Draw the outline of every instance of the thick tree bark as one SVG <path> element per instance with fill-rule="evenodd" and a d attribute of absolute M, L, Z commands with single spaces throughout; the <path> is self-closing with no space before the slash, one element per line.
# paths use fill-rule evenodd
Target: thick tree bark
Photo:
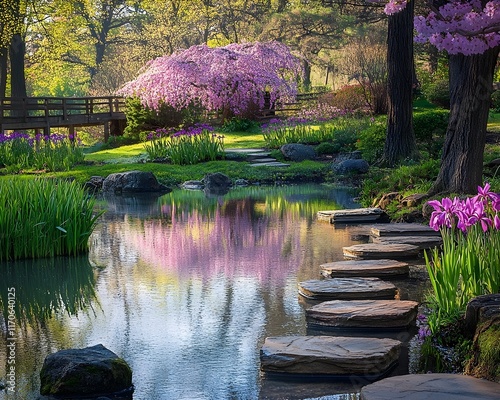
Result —
<path fill-rule="evenodd" d="M 444 193 L 477 193 L 477 186 L 482 185 L 483 158 L 494 71 L 500 50 L 499 46 L 482 54 L 470 56 L 458 55 L 450 55 L 449 60 L 450 92 L 450 117 L 444 144 L 441 167 L 437 178 L 431 189 L 429 194 Z"/>
<path fill-rule="evenodd" d="M 388 46 L 387 60 L 388 66 L 388 109 L 387 134 L 382 163 L 393 166 L 406 159 L 412 159 L 418 156 L 413 128 L 412 113 L 413 91 L 413 17 L 414 13 L 413 8 L 414 2 L 410 1 L 404 10 L 388 17 L 388 36 L 387 40 Z"/>
<path fill-rule="evenodd" d="M 24 40 L 20 34 L 14 34 L 12 38 L 10 48 L 11 78 L 11 97 L 23 98 L 27 97 L 27 92 L 26 88 L 24 60 L 25 54 L 25 45 Z"/>

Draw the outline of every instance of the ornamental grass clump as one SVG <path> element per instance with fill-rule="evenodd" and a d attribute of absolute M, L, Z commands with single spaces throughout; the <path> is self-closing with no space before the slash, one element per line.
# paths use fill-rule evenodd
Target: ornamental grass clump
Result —
<path fill-rule="evenodd" d="M 499 293 L 500 289 L 500 218 L 498 214 L 500 210 L 500 195 L 490 191 L 490 186 L 487 182 L 484 187 L 479 187 L 477 196 L 463 200 L 444 198 L 440 201 L 436 200 L 428 202 L 434 209 L 430 221 L 430 225 L 433 229 L 442 231 L 443 245 L 441 250 L 435 249 L 425 254 L 426 264 L 432 286 L 432 292 L 429 298 L 432 311 L 428 320 L 430 328 L 433 334 L 437 332 L 440 326 L 452 321 L 464 312 L 468 301 L 481 294 Z"/>
<path fill-rule="evenodd" d="M 75 182 L 47 179 L 26 180 L 17 178 L 6 180 L 0 180 L 0 224 L 2 231 L 0 238 L 0 261 L 14 260 L 32 258 L 52 257 L 62 255 L 74 255 L 88 251 L 88 239 L 94 228 L 101 213 L 93 213 L 94 199 L 88 196 L 84 190 Z"/>
<path fill-rule="evenodd" d="M 0 166 L 4 166 L 9 172 L 17 172 L 23 169 L 29 169 L 33 168 L 39 170 L 56 171 L 69 170 L 72 165 L 83 161 L 84 157 L 83 151 L 77 140 L 72 136 L 68 136 L 57 134 L 46 136 L 40 134 L 33 136 L 23 133 L 15 132 L 11 134 L 0 134 Z"/>
<path fill-rule="evenodd" d="M 173 133 L 169 130 L 161 129 L 150 133 L 144 146 L 150 161 L 156 161 L 160 160 L 169 162 L 173 164 L 182 165 L 194 164 L 206 161 L 213 161 L 224 157 L 224 136 L 213 133 L 213 127 L 206 124 L 196 124 L 196 125 Z"/>

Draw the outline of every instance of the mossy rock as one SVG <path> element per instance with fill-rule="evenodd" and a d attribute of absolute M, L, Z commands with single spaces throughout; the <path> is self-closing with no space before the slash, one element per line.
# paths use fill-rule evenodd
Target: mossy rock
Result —
<path fill-rule="evenodd" d="M 466 366 L 465 370 L 466 374 L 500 383 L 500 314 L 494 321 L 483 323 L 478 327 L 473 346 L 473 353 L 471 358 Z"/>
<path fill-rule="evenodd" d="M 62 350 L 46 357 L 40 374 L 41 382 L 41 387 L 40 391 L 42 395 L 66 396 L 85 395 L 108 395 L 133 391 L 132 378 L 132 371 L 126 362 L 111 351 L 101 344 L 83 349 L 72 349 Z"/>

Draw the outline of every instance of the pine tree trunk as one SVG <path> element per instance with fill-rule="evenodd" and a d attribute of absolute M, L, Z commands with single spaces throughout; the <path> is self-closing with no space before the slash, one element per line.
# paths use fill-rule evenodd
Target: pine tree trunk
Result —
<path fill-rule="evenodd" d="M 450 117 L 446 134 L 440 171 L 436 180 L 431 189 L 429 194 L 444 193 L 467 193 L 472 194 L 477 192 L 477 186 L 482 185 L 483 158 L 489 109 L 491 101 L 493 75 L 500 49 L 499 46 L 482 54 L 470 56 L 458 55 L 450 55 L 449 60 L 450 90 Z"/>
<path fill-rule="evenodd" d="M 413 129 L 412 113 L 413 93 L 413 10 L 414 2 L 410 1 L 404 10 L 388 17 L 388 36 L 387 40 L 388 46 L 387 60 L 388 66 L 388 109 L 387 134 L 382 163 L 392 167 L 405 159 L 410 159 L 418 157 Z"/>

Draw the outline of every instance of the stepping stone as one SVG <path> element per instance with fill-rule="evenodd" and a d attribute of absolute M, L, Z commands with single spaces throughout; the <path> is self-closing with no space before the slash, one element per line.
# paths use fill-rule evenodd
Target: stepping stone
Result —
<path fill-rule="evenodd" d="M 397 289 L 392 283 L 381 280 L 377 278 L 333 278 L 333 279 L 301 281 L 298 285 L 299 294 L 309 299 L 320 300 L 351 300 L 374 299 L 394 299 L 397 291 Z"/>
<path fill-rule="evenodd" d="M 344 257 L 353 258 L 360 258 L 383 259 L 387 258 L 396 259 L 417 257 L 420 247 L 408 244 L 385 244 L 367 243 L 365 244 L 359 244 L 346 247 L 343 247 L 343 253 Z"/>
<path fill-rule="evenodd" d="M 420 250 L 429 249 L 441 246 L 443 241 L 441 236 L 391 236 L 387 237 L 373 237 L 373 243 L 382 244 L 409 244 L 417 246 Z"/>
<path fill-rule="evenodd" d="M 306 321 L 310 324 L 342 329 L 371 329 L 384 330 L 405 329 L 415 321 L 418 310 L 418 303 L 414 301 L 384 300 L 335 300 L 321 303 L 306 310 Z"/>
<path fill-rule="evenodd" d="M 275 158 L 265 157 L 261 157 L 263 158 L 257 157 L 259 158 L 254 158 L 252 161 L 252 163 L 256 164 L 259 163 L 264 163 L 277 162 Z"/>
<path fill-rule="evenodd" d="M 331 223 L 352 223 L 371 222 L 381 220 L 388 219 L 388 215 L 382 209 L 378 208 L 360 208 L 356 209 L 335 210 L 325 211 L 318 211 L 317 216 L 318 220 L 324 221 L 328 221 Z"/>
<path fill-rule="evenodd" d="M 322 276 L 328 278 L 353 277 L 374 277 L 388 279 L 398 277 L 408 276 L 409 272 L 409 268 L 407 263 L 397 261 L 388 259 L 381 259 L 377 260 L 355 260 L 332 262 L 320 265 Z"/>
<path fill-rule="evenodd" d="M 416 374 L 396 376 L 384 379 L 378 382 L 365 386 L 361 390 L 360 400 L 430 400 L 487 400 L 500 399 L 500 384 L 490 381 L 480 379 L 465 375 L 436 373 L 430 374 Z"/>
<path fill-rule="evenodd" d="M 263 166 L 270 167 L 287 167 L 290 165 L 288 164 L 283 163 L 276 161 L 275 162 L 257 163 L 253 163 L 249 165 L 252 167 L 259 167 Z"/>
<path fill-rule="evenodd" d="M 302 376 L 346 378 L 356 376 L 369 376 L 375 379 L 386 374 L 397 362 L 400 351 L 401 342 L 391 339 L 321 336 L 287 336 L 283 337 L 267 337 L 260 352 L 261 370 L 268 373 L 291 374 Z"/>
<path fill-rule="evenodd" d="M 435 231 L 427 225 L 418 224 L 412 223 L 391 223 L 389 224 L 379 224 L 371 226 L 371 235 L 376 237 L 389 236 L 441 236 L 441 233 L 439 231 Z"/>

